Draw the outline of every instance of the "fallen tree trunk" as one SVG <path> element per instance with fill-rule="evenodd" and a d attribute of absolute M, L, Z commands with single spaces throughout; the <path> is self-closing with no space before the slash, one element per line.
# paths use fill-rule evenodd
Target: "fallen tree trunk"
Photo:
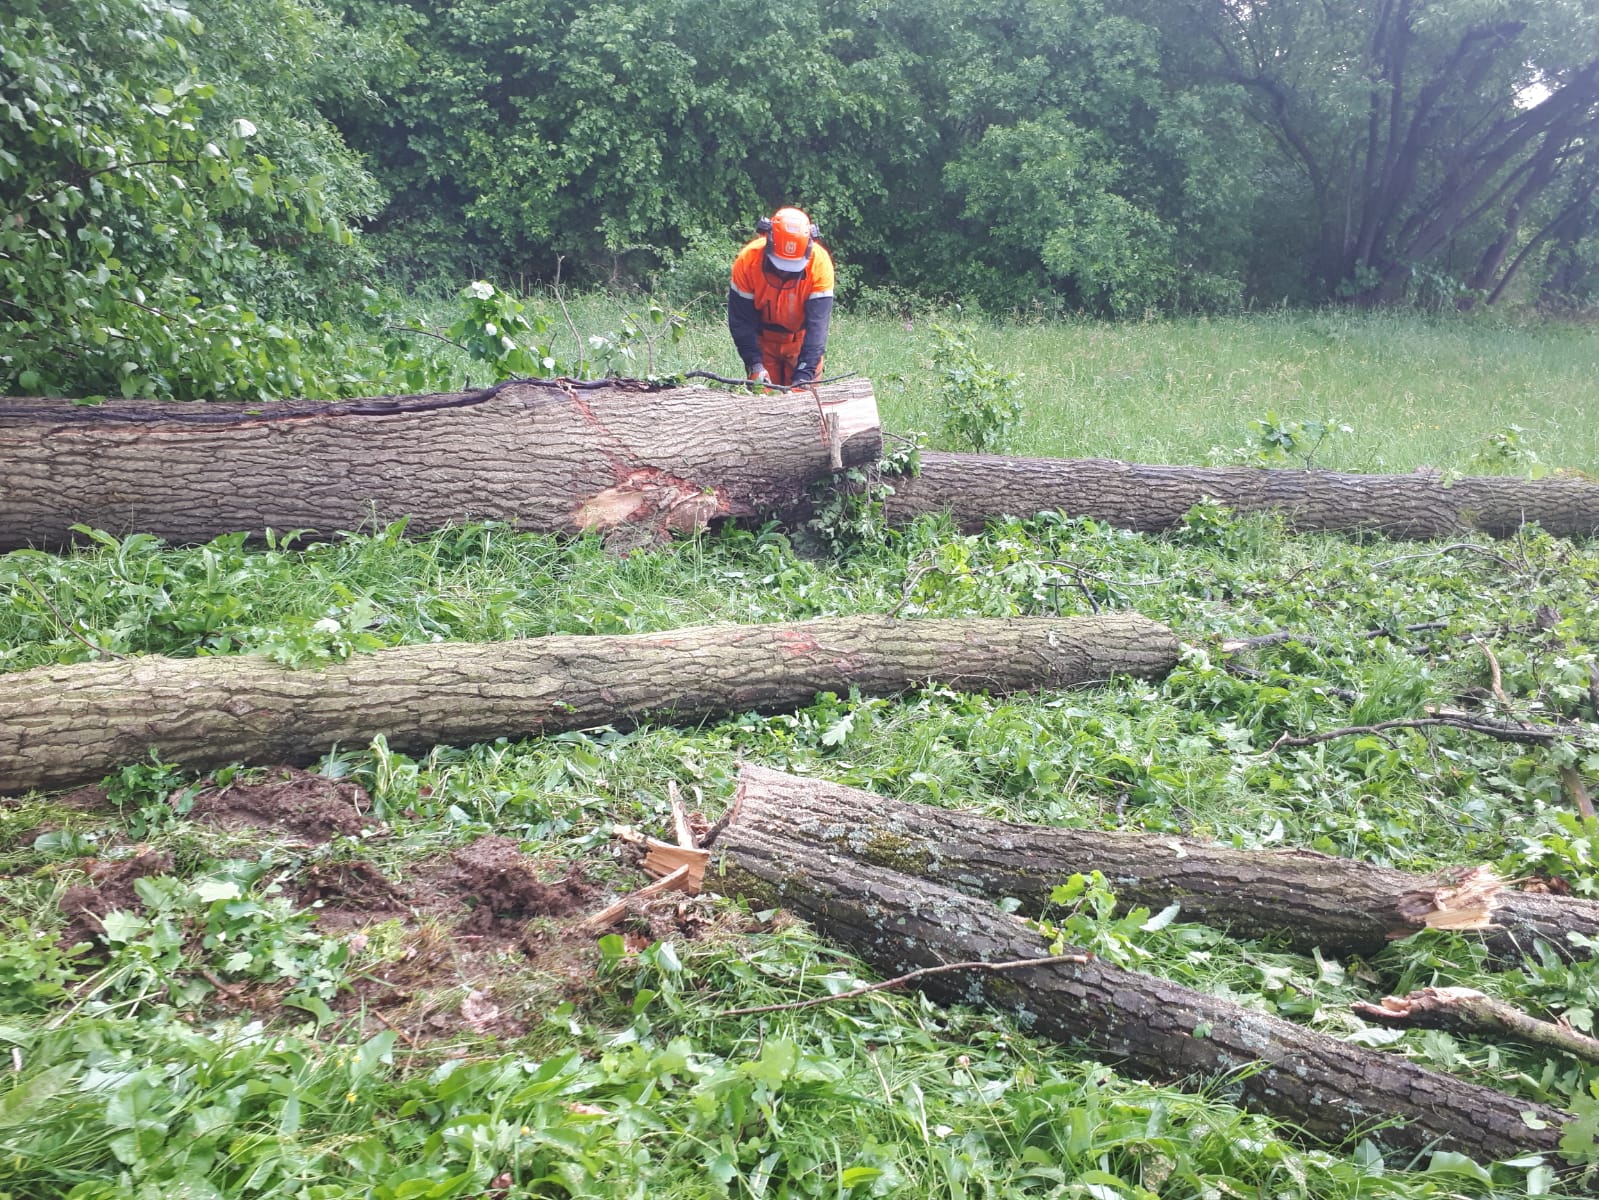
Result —
<path fill-rule="evenodd" d="M 553 381 L 523 381 L 470 394 L 390 398 L 334 404 L 168 404 L 115 401 L 92 407 L 56 400 L 0 400 L 0 549 L 61 546 L 78 523 L 120 534 L 139 530 L 176 542 L 201 542 L 227 532 L 303 529 L 327 534 L 406 516 L 418 532 L 469 519 L 501 519 L 527 530 L 566 533 L 631 526 L 650 536 L 702 526 L 709 518 L 793 513 L 802 509 L 810 486 L 837 466 L 870 465 L 882 451 L 872 386 L 862 379 L 788 394 L 737 394 L 700 387 L 652 389 L 644 385 L 562 386 Z"/>
<path fill-rule="evenodd" d="M 180 660 L 157 657 L 37 668 L 0 677 L 0 793 L 96 779 L 120 763 L 143 759 L 152 748 L 168 760 L 199 770 L 231 762 L 304 762 L 335 745 L 364 745 L 379 733 L 400 750 L 654 719 L 694 722 L 713 715 L 807 705 L 821 691 L 892 694 L 931 679 L 964 689 L 1003 692 L 1101 682 L 1118 673 L 1158 678 L 1177 661 L 1177 641 L 1166 627 L 1129 613 L 1090 618 L 902 621 L 872 616 L 753 626 L 706 627 L 624 636 L 557 636 L 489 644 L 431 644 L 376 651 L 321 669 L 292 670 L 251 655 Z"/>
<path fill-rule="evenodd" d="M 1013 1013 L 1025 1030 L 1071 1044 L 1136 1076 L 1204 1088 L 1242 1106 L 1287 1120 L 1317 1140 L 1340 1143 L 1362 1135 L 1407 1152 L 1445 1146 L 1481 1160 L 1556 1151 L 1567 1114 L 1337 1040 L 1238 1005 L 1092 959 L 1082 963 L 1059 963 L 994 973 L 955 973 L 926 976 L 915 985 L 944 1003 L 982 1003 Z M 851 948 L 885 975 L 897 975 L 947 962 L 1028 960 L 1044 953 L 1039 935 L 994 905 L 897 872 L 816 853 L 815 846 L 745 825 L 740 814 L 719 840 L 722 871 L 717 887 L 762 908 L 780 906 L 813 923 L 821 934 Z"/>
<path fill-rule="evenodd" d="M 1101 459 L 1067 460 L 952 454 L 922 453 L 920 476 L 896 480 L 886 508 L 891 521 L 906 522 L 926 513 L 949 512 L 964 531 L 975 532 L 992 518 L 1057 511 L 1143 532 L 1173 528 L 1193 506 L 1207 497 L 1242 512 L 1278 511 L 1299 531 L 1376 530 L 1397 538 L 1423 539 L 1452 537 L 1473 531 L 1506 537 L 1531 522 L 1558 536 L 1585 537 L 1599 531 L 1599 484 L 1579 478 L 1470 477 L 1448 482 L 1439 474 L 1362 475 L 1310 470 L 1144 465 Z"/>
<path fill-rule="evenodd" d="M 1520 960 L 1541 939 L 1572 958 L 1588 956 L 1568 935 L 1599 938 L 1599 902 L 1515 891 L 1483 869 L 1433 879 L 1308 851 L 1242 851 L 1171 836 L 1018 825 L 966 812 L 906 803 L 844 786 L 745 764 L 740 771 L 736 821 L 744 828 L 786 837 L 816 853 L 836 855 L 934 880 L 984 898 L 1016 898 L 1025 914 L 1036 916 L 1048 906 L 1051 890 L 1073 874 L 1101 871 L 1125 907 L 1181 905 L 1181 919 L 1208 924 L 1242 938 L 1282 937 L 1303 953 L 1315 948 L 1334 955 L 1375 953 L 1388 942 L 1430 927 L 1474 932 L 1506 961 Z"/>

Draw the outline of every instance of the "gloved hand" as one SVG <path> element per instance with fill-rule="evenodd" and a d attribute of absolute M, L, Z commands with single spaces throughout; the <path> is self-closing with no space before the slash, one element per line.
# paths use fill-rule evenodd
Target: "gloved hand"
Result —
<path fill-rule="evenodd" d="M 757 365 L 751 372 L 749 378 L 754 381 L 764 385 L 769 385 L 771 382 L 771 377 L 764 365 Z"/>
<path fill-rule="evenodd" d="M 816 376 L 815 370 L 801 363 L 796 368 L 793 379 L 793 386 L 798 387 L 811 385 L 815 382 Z"/>

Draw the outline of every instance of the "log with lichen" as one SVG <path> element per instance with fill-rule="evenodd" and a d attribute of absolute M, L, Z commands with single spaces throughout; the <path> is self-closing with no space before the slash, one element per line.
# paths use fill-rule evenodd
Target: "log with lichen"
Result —
<path fill-rule="evenodd" d="M 739 819 L 745 826 L 780 832 L 817 853 L 839 855 L 935 880 L 977 896 L 1015 898 L 1025 913 L 1036 915 L 1047 906 L 1052 889 L 1070 875 L 1101 871 L 1124 906 L 1157 909 L 1179 904 L 1182 919 L 1208 924 L 1242 938 L 1275 937 L 1304 952 L 1315 948 L 1332 955 L 1373 954 L 1389 942 L 1428 928 L 1461 931 L 1483 939 L 1501 961 L 1519 961 L 1541 943 L 1568 957 L 1587 957 L 1587 944 L 1599 936 L 1599 903 L 1581 898 L 1517 891 L 1482 866 L 1426 877 L 1305 850 L 1245 851 L 1172 835 L 1045 827 L 998 821 L 975 813 L 908 803 L 830 782 L 746 765 L 739 776 Z"/>

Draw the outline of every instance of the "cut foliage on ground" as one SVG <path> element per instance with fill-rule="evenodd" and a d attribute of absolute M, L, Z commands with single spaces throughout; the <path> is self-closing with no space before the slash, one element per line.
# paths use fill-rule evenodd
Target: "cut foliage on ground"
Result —
<path fill-rule="evenodd" d="M 382 740 L 341 746 L 306 770 L 251 763 L 199 775 L 153 760 L 125 763 L 98 788 L 22 797 L 0 812 L 6 1034 L 20 1066 L 4 1098 L 4 1187 L 18 1194 L 108 1195 L 206 1185 L 226 1195 L 590 1194 L 1016 1195 L 1092 1186 L 1106 1195 L 1438 1196 L 1582 1192 L 1599 1068 L 1558 1051 L 1495 1037 L 1369 1022 L 1352 1007 L 1430 987 L 1473 987 L 1529 1015 L 1590 1030 L 1599 978 L 1580 946 L 1547 946 L 1508 966 L 1470 935 L 1432 929 L 1368 954 L 1302 951 L 1116 905 L 1114 879 L 1085 882 L 1042 914 L 1066 943 L 1315 1031 L 1573 1114 L 1557 1153 L 1478 1163 L 1457 1151 L 1396 1155 L 1375 1135 L 1324 1148 L 1231 1107 L 1225 1080 L 1190 1095 L 1182 1078 L 1137 1083 L 990 1014 L 888 993 L 753 1018 L 717 1014 L 843 992 L 871 976 L 778 912 L 670 893 L 636 903 L 608 934 L 582 930 L 586 917 L 644 883 L 613 826 L 670 836 L 669 788 L 713 822 L 729 805 L 739 760 L 996 818 L 1196 839 L 1242 850 L 1297 846 L 1418 874 L 1479 862 L 1527 886 L 1593 897 L 1596 827 L 1578 815 L 1568 781 L 1596 775 L 1594 548 L 1529 531 L 1480 549 L 1287 534 L 1277 520 L 1201 505 L 1170 533 L 1137 535 L 1078 520 L 1005 521 L 974 537 L 927 517 L 869 550 L 806 558 L 779 531 L 723 531 L 617 559 L 588 538 L 566 543 L 483 524 L 412 539 L 395 527 L 336 540 L 168 548 L 148 538 L 104 539 L 65 556 L 8 554 L 0 621 L 10 669 L 117 656 L 267 654 L 291 663 L 335 663 L 383 646 L 886 612 L 909 618 L 1140 612 L 1173 627 L 1184 647 L 1170 676 L 1000 698 L 931 685 L 896 699 L 828 693 L 792 712 L 572 732 L 402 754 Z M 1400 724 L 1443 711 L 1465 714 L 1465 726 Z M 1496 738 L 1476 726 L 1544 731 L 1533 741 Z"/>

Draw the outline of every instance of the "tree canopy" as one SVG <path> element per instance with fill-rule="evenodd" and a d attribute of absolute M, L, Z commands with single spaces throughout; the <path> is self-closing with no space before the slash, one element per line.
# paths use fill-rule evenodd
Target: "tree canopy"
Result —
<path fill-rule="evenodd" d="M 807 0 L 775 7 L 739 0 L 350 0 L 328 9 L 320 0 L 93 0 L 77 5 L 11 0 L 0 80 L 0 180 L 8 197 L 0 234 L 0 388 L 159 396 L 329 394 L 374 383 L 350 349 L 369 286 L 385 279 L 524 282 L 565 270 L 591 282 L 642 282 L 697 255 L 718 261 L 763 211 L 797 202 L 819 220 L 850 281 L 962 297 L 999 310 L 1026 306 L 1124 316 L 1280 302 L 1490 304 L 1510 295 L 1585 302 L 1598 284 L 1599 12 L 1583 0 L 908 0 Z"/>

